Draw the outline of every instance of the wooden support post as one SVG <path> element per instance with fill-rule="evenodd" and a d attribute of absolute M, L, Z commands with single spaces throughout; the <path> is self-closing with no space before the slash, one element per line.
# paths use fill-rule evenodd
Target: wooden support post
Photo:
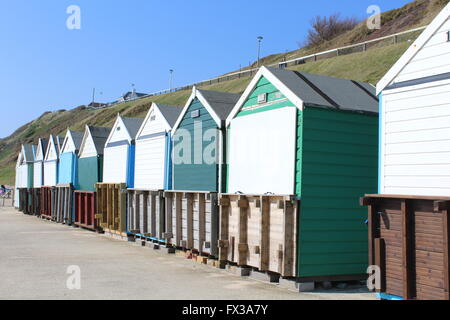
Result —
<path fill-rule="evenodd" d="M 173 193 L 164 193 L 165 201 L 165 205 L 166 215 L 165 217 L 166 221 L 165 226 L 165 230 L 163 231 L 165 240 L 169 243 L 171 240 L 173 236 Z"/>
<path fill-rule="evenodd" d="M 375 239 L 379 237 L 379 220 L 380 222 L 379 216 L 376 211 L 376 206 L 375 208 L 374 204 L 370 204 L 368 208 L 368 241 L 369 249 L 368 247 L 369 259 L 369 266 L 371 266 L 375 264 L 374 248 L 375 242 L 374 244 Z"/>
<path fill-rule="evenodd" d="M 450 293 L 449 295 L 450 287 L 450 272 L 449 263 L 450 251 L 449 253 L 450 246 L 449 242 L 450 220 L 449 208 L 447 207 L 443 212 L 443 242 L 444 256 L 444 290 L 445 298 L 446 300 L 450 300 Z"/>
<path fill-rule="evenodd" d="M 176 193 L 174 194 L 176 198 L 174 204 L 175 208 L 176 222 L 176 244 L 177 246 L 181 246 L 182 236 L 182 193 Z"/>
<path fill-rule="evenodd" d="M 193 249 L 194 247 L 194 231 L 193 220 L 194 222 L 193 213 L 193 199 L 194 195 L 192 194 L 186 194 L 186 206 L 187 232 L 187 248 L 189 249 Z"/>
<path fill-rule="evenodd" d="M 412 259 L 413 253 L 413 246 L 412 242 L 413 232 L 413 225 L 412 221 L 413 215 L 410 209 L 410 202 L 407 200 L 403 200 L 401 205 L 402 215 L 402 239 L 403 247 L 402 245 L 403 253 L 403 297 L 408 300 L 414 299 L 414 293 L 412 292 L 413 284 L 413 269 L 414 267 Z"/>
<path fill-rule="evenodd" d="M 204 250 L 204 243 L 206 240 L 206 195 L 201 193 L 199 194 L 198 195 L 198 212 L 199 229 L 198 231 L 199 251 L 201 254 Z M 212 204 L 212 199 L 211 202 Z"/>
<path fill-rule="evenodd" d="M 261 207 L 260 211 L 261 213 L 261 217 L 260 240 L 260 271 L 268 271 L 270 262 L 269 263 L 270 255 L 270 196 L 260 196 Z"/>
<path fill-rule="evenodd" d="M 280 272 L 282 276 L 287 277 L 294 277 L 296 273 L 294 266 L 295 266 L 296 253 L 295 250 L 296 246 L 295 243 L 296 239 L 295 235 L 296 233 L 295 229 L 297 225 L 296 222 L 296 210 L 297 206 L 291 201 L 285 201 L 284 216 L 284 241 L 283 264 L 283 268 Z"/>
<path fill-rule="evenodd" d="M 144 196 L 144 201 L 145 207 L 143 219 L 143 232 L 151 234 L 152 237 L 156 237 L 156 219 L 155 202 L 155 198 L 151 193 L 147 192 L 145 192 L 143 196 Z M 148 228 L 148 227 L 150 221 L 150 228 Z"/>
<path fill-rule="evenodd" d="M 376 238 L 378 239 L 374 239 L 374 265 L 378 266 L 380 269 L 380 288 L 376 291 L 381 293 L 386 292 L 386 247 L 384 239 L 382 239 Z"/>
<path fill-rule="evenodd" d="M 238 263 L 241 267 L 247 265 L 248 253 L 248 213 L 249 203 L 247 197 L 241 195 L 238 201 L 238 205 L 240 210 L 239 218 L 239 222 L 238 257 Z"/>
<path fill-rule="evenodd" d="M 119 204 L 118 208 L 119 208 L 118 226 L 119 230 L 118 231 L 123 234 L 126 234 L 126 214 L 127 210 L 126 205 L 126 184 L 121 184 L 119 185 L 118 186 L 118 200 Z"/>
<path fill-rule="evenodd" d="M 78 198 L 82 198 L 84 201 L 84 212 L 82 224 L 86 225 L 87 226 L 91 225 L 89 217 L 90 216 L 89 211 L 91 204 L 89 203 L 90 197 L 88 194 L 84 193 L 85 194 L 80 194 L 80 197 Z"/>
<path fill-rule="evenodd" d="M 229 250 L 229 217 L 231 213 L 230 204 L 230 200 L 228 196 L 221 196 L 219 206 L 220 206 L 219 211 L 220 216 L 219 239 L 219 260 L 223 262 L 228 260 Z"/>

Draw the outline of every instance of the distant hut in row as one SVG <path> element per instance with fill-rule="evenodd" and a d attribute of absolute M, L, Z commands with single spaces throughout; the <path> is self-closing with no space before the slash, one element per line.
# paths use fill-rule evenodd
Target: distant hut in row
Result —
<path fill-rule="evenodd" d="M 86 126 L 84 135 L 80 147 L 78 160 L 77 181 L 78 182 L 77 189 L 83 191 L 95 192 L 95 184 L 103 181 L 103 157 L 104 147 L 112 128 L 97 127 L 93 126 Z"/>
<path fill-rule="evenodd" d="M 135 149 L 135 141 L 136 135 L 143 122 L 143 119 L 128 118 L 122 117 L 119 115 L 111 131 L 104 148 L 104 156 L 103 179 L 103 183 L 114 183 L 118 184 L 122 183 L 126 184 L 128 188 L 134 188 L 134 171 Z"/>

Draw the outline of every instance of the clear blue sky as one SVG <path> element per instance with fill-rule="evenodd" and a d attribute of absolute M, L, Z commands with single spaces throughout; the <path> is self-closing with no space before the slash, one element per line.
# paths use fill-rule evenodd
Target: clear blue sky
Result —
<path fill-rule="evenodd" d="M 174 86 L 202 80 L 234 70 L 256 59 L 256 36 L 264 36 L 262 55 L 266 55 L 296 49 L 298 41 L 303 41 L 311 19 L 317 15 L 327 15 L 338 12 L 345 16 L 367 17 L 366 8 L 375 3 L 384 11 L 403 6 L 408 0 L 342 0 L 338 1 L 322 0 L 309 1 L 293 0 L 261 1 L 247 0 L 164 0 L 5 0 L 0 0 L 0 105 L 3 113 L 0 119 L 0 138 L 12 133 L 15 129 L 39 116 L 44 112 L 71 108 L 90 102 L 93 88 L 103 93 L 97 100 L 107 102 L 115 100 L 123 93 L 130 90 L 133 82 L 138 91 L 147 93 L 165 89 L 169 86 L 168 69 L 175 69 Z M 66 12 L 69 5 L 78 5 L 81 10 L 81 30 L 69 30 L 66 26 L 66 21 L 69 16 Z"/>

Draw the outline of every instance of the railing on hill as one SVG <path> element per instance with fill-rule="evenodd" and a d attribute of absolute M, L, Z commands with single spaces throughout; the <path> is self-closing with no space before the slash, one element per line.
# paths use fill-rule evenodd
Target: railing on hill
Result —
<path fill-rule="evenodd" d="M 364 52 L 373 48 L 381 47 L 408 41 L 411 41 L 420 35 L 420 34 L 427 26 L 421 27 L 371 40 L 352 45 L 342 47 L 321 52 L 277 63 L 266 65 L 270 67 L 276 67 L 283 69 L 288 67 L 331 58 L 360 52 Z M 257 72 L 258 68 L 254 68 L 236 72 L 187 85 L 171 89 L 162 90 L 139 98 L 134 101 L 139 100 L 153 96 L 157 96 L 184 90 L 190 90 L 194 86 L 198 87 L 202 86 L 215 84 L 223 82 L 252 76 Z"/>

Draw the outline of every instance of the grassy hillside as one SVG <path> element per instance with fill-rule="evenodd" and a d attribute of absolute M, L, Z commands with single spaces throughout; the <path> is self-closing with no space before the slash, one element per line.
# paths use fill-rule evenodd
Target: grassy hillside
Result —
<path fill-rule="evenodd" d="M 13 185 L 15 177 L 15 163 L 21 144 L 36 144 L 40 137 L 47 137 L 51 134 L 58 135 L 64 135 L 67 128 L 83 131 L 85 125 L 111 126 L 119 113 L 127 117 L 144 117 L 153 101 L 160 103 L 171 105 L 183 106 L 190 95 L 190 91 L 180 91 L 178 92 L 121 104 L 110 108 L 95 111 L 80 107 L 70 110 L 44 113 L 41 117 L 18 129 L 10 136 L 0 140 L 0 183 Z M 369 82 L 375 85 L 408 48 L 409 42 L 372 49 L 366 52 L 332 58 L 295 66 L 289 69 Z M 383 13 L 383 28 L 372 33 L 364 29 L 365 25 L 363 24 L 319 48 L 307 48 L 298 50 L 289 54 L 288 59 L 306 54 L 365 40 L 370 37 L 374 38 L 412 28 L 421 25 L 428 24 L 440 10 L 450 0 L 417 0 L 400 9 Z M 250 78 L 241 78 L 202 87 L 203 89 L 237 93 L 242 92 L 251 80 Z M 263 64 L 269 64 L 281 60 L 282 55 L 274 55 L 263 60 Z"/>

